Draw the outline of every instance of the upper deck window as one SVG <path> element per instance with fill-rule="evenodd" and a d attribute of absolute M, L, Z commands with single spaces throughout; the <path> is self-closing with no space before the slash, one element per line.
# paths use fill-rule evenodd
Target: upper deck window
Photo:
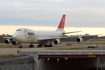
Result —
<path fill-rule="evenodd" d="M 17 31 L 21 31 L 21 29 L 17 29 Z"/>

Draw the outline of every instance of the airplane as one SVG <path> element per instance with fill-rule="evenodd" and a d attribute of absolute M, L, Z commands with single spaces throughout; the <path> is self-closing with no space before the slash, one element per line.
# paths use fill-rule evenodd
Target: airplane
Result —
<path fill-rule="evenodd" d="M 39 44 L 38 47 L 43 47 L 41 46 L 48 47 L 52 47 L 52 42 L 55 44 L 61 44 L 61 39 L 64 38 L 77 37 L 76 41 L 78 42 L 82 42 L 83 40 L 81 36 L 76 37 L 78 36 L 76 36 L 64 37 L 65 34 L 72 33 L 80 32 L 81 31 L 67 32 L 64 31 L 65 19 L 66 15 L 64 14 L 62 17 L 58 27 L 55 31 L 37 31 L 25 28 L 20 28 L 16 30 L 16 32 L 11 36 L 13 37 L 3 37 L 5 38 L 9 38 L 5 40 L 6 45 L 7 44 L 12 43 L 13 45 L 17 45 L 20 44 L 19 48 L 23 48 L 22 47 L 21 43 L 28 43 L 32 44 L 28 46 L 30 47 L 34 47 L 33 43 L 34 45 L 34 43 Z"/>

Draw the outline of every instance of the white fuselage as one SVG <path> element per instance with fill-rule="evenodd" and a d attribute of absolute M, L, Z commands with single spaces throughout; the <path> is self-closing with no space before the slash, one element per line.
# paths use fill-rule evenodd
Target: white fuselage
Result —
<path fill-rule="evenodd" d="M 63 35 L 61 34 L 65 32 L 63 31 L 36 31 L 29 29 L 23 28 L 19 28 L 21 29 L 16 29 L 18 30 L 14 33 L 12 37 L 13 37 L 13 40 L 17 41 L 15 42 L 24 43 L 38 43 L 38 39 L 43 38 L 51 38 L 60 37 Z"/>

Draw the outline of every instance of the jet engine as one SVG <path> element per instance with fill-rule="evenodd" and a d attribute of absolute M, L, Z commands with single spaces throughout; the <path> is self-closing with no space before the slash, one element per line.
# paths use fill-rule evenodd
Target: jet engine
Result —
<path fill-rule="evenodd" d="M 82 36 L 79 37 L 75 40 L 78 42 L 82 42 L 83 41 Z"/>
<path fill-rule="evenodd" d="M 60 44 L 61 43 L 59 39 L 56 39 L 54 42 L 54 44 Z"/>
<path fill-rule="evenodd" d="M 6 39 L 4 42 L 7 44 L 11 43 L 12 41 L 10 39 Z"/>
<path fill-rule="evenodd" d="M 14 42 L 13 40 L 12 45 L 18 45 L 19 43 L 18 44 L 15 40 Z"/>

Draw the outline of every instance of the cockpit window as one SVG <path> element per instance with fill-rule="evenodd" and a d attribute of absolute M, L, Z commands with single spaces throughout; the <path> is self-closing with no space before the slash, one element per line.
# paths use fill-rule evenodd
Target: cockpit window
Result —
<path fill-rule="evenodd" d="M 17 29 L 17 31 L 21 31 L 21 29 Z"/>

